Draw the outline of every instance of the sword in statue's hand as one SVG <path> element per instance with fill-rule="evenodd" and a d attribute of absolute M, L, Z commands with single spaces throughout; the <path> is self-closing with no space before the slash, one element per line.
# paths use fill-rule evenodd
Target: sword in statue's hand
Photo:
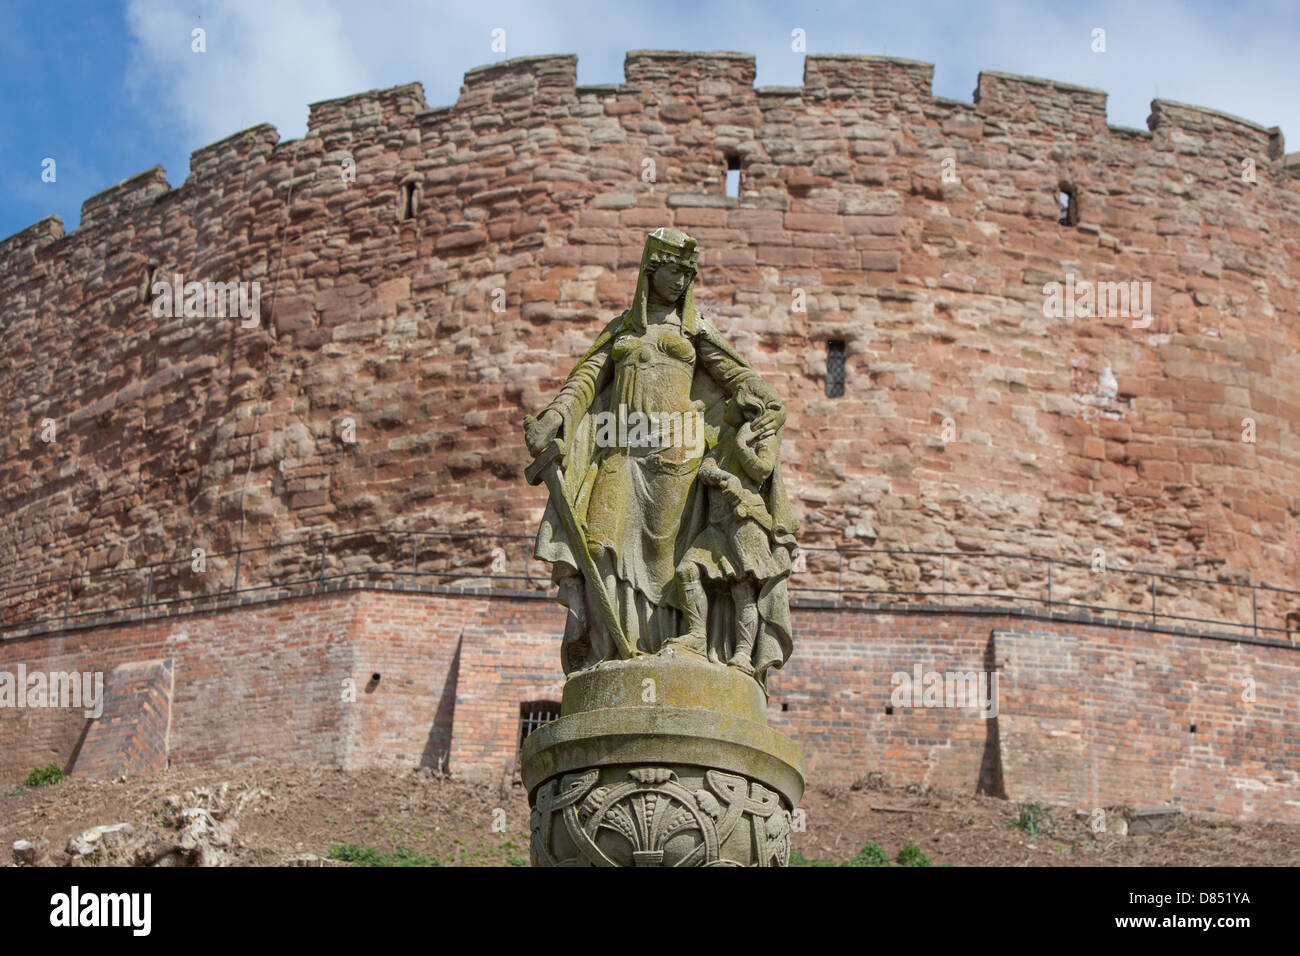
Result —
<path fill-rule="evenodd" d="M 564 493 L 561 465 L 563 454 L 559 441 L 552 438 L 525 471 L 527 481 L 533 485 L 545 482 L 563 530 L 567 535 L 579 569 L 589 585 L 589 593 L 594 594 L 601 623 L 613 641 L 621 659 L 630 659 L 637 655 L 623 628 L 614 604 L 589 549 L 584 528 Z"/>

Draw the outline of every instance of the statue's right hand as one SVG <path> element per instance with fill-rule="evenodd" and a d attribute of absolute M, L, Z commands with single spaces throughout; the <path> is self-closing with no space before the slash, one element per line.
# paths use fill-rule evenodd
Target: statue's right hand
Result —
<path fill-rule="evenodd" d="M 552 409 L 548 409 L 539 419 L 527 415 L 524 420 L 525 434 L 525 442 L 530 454 L 535 457 L 543 451 L 551 441 L 556 438 L 563 423 L 562 417 Z"/>

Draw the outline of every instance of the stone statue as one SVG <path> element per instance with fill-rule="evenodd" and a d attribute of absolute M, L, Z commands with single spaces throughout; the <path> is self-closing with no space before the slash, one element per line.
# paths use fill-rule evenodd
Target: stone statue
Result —
<path fill-rule="evenodd" d="M 525 442 L 534 459 L 525 473 L 531 484 L 545 482 L 550 494 L 537 536 L 535 555 L 552 563 L 560 601 L 568 610 L 560 657 L 567 678 L 560 718 L 526 738 L 522 769 L 533 810 L 533 863 L 539 865 L 786 865 L 791 814 L 803 791 L 802 756 L 792 741 L 766 728 L 767 674 L 787 662 L 793 646 L 787 586 L 797 531 L 780 472 L 779 449 L 786 414 L 778 395 L 700 314 L 693 299 L 699 256 L 694 238 L 665 227 L 647 236 L 631 306 L 600 333 L 542 414 L 525 419 Z"/>
<path fill-rule="evenodd" d="M 792 652 L 786 583 L 795 546 L 795 527 L 779 469 L 779 445 L 786 414 L 777 394 L 697 311 L 693 293 L 699 258 L 695 241 L 677 230 L 662 228 L 647 236 L 632 306 L 608 325 L 570 374 L 557 396 L 539 417 L 525 419 L 525 439 L 537 469 L 558 478 L 539 530 L 535 555 L 553 564 L 561 602 L 570 610 L 560 656 L 566 674 L 606 661 L 659 652 L 670 646 L 704 656 L 708 623 L 715 635 L 735 633 L 734 639 L 716 640 L 706 653 L 752 674 L 763 687 L 768 669 L 782 665 Z"/>

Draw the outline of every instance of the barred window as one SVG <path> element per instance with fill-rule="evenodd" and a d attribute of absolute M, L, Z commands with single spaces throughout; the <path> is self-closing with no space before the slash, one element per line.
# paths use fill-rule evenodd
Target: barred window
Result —
<path fill-rule="evenodd" d="M 518 749 L 521 750 L 524 739 L 534 731 L 560 717 L 561 703 L 554 701 L 533 701 L 520 703 Z"/>
<path fill-rule="evenodd" d="M 837 398 L 843 396 L 845 385 L 845 342 L 841 340 L 828 340 L 827 345 L 827 368 L 825 393 L 828 398 Z"/>

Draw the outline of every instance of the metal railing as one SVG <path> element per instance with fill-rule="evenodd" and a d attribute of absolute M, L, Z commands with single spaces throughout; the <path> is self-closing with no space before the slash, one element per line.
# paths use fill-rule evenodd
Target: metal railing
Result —
<path fill-rule="evenodd" d="M 532 557 L 533 535 L 372 529 L 364 529 L 194 557 L 0 586 L 0 633 L 61 628 L 78 621 L 126 616 L 264 593 L 330 589 L 348 581 L 385 579 L 421 589 L 489 590 L 502 588 L 543 593 L 550 589 L 550 566 Z M 803 546 L 791 579 L 791 597 L 848 603 L 974 605 L 1002 602 L 1043 606 L 1048 614 L 1069 609 L 1151 623 L 1176 622 L 1287 636 L 1291 641 L 1300 637 L 1300 590 L 1125 567 L 1112 567 L 1100 572 L 1087 562 L 1012 552 L 813 547 Z M 1200 607 L 1222 606 L 1224 590 L 1250 593 L 1249 620 L 1178 613 L 1160 605 L 1161 588 L 1168 597 Z M 1088 594 L 1127 598 L 1129 607 L 1096 603 Z M 973 572 L 965 566 L 973 561 L 983 564 Z M 109 602 L 94 607 L 96 594 Z M 1210 591 L 1201 599 L 1188 592 Z"/>
<path fill-rule="evenodd" d="M 1056 609 L 1068 608 L 1148 618 L 1153 626 L 1161 620 L 1250 629 L 1258 638 L 1259 632 L 1300 635 L 1300 591 L 1255 583 L 1243 583 L 1128 567 L 1111 567 L 1098 571 L 1092 563 L 1061 558 L 993 551 L 944 551 L 901 549 L 855 549 L 808 546 L 800 549 L 806 553 L 833 555 L 837 563 L 834 573 L 837 583 L 831 588 L 791 584 L 791 592 L 807 594 L 829 593 L 839 600 L 855 596 L 936 597 L 943 599 L 991 598 L 1044 605 L 1049 614 Z M 938 558 L 940 590 L 915 590 L 891 585 L 886 588 L 863 588 L 844 585 L 844 560 L 855 555 L 886 555 L 892 558 L 905 557 Z M 1236 589 L 1250 592 L 1250 622 L 1245 622 L 1160 611 L 1157 581 L 1176 581 L 1187 585 Z M 948 571 L 951 564 L 972 559 L 991 559 L 1001 562 L 1022 562 L 1043 567 L 1040 594 L 949 590 Z M 1081 569 L 1094 578 L 1107 575 L 1122 578 L 1140 578 L 1150 582 L 1144 589 L 1151 599 L 1149 608 L 1135 609 L 1063 599 L 1060 595 L 1059 573 L 1054 575 L 1053 568 Z M 1260 623 L 1260 592 L 1289 596 L 1281 626 Z"/>
<path fill-rule="evenodd" d="M 529 590 L 549 584 L 549 571 L 540 577 L 533 573 L 535 560 L 531 556 L 532 535 L 473 532 L 410 531 L 397 529 L 366 529 L 205 555 L 201 556 L 204 570 L 194 570 L 195 556 L 127 568 L 85 572 L 64 578 L 29 580 L 0 587 L 0 633 L 54 624 L 62 626 L 82 620 L 153 611 L 184 604 L 228 600 L 257 592 L 288 591 L 304 588 L 325 589 L 335 583 L 369 576 L 404 577 L 439 580 L 513 582 Z M 429 543 L 450 540 L 484 542 L 526 542 L 522 574 L 493 568 L 498 553 L 504 559 L 504 548 L 486 553 L 486 572 L 468 564 L 457 566 L 455 560 L 465 560 L 463 552 L 448 559 L 448 568 L 421 568 L 421 560 L 430 560 Z M 134 575 L 135 593 L 143 588 L 143 600 L 73 611 L 74 592 L 78 600 L 85 601 L 87 581 L 129 580 Z M 376 539 L 408 539 L 410 556 L 408 571 L 404 547 L 399 566 L 389 544 L 383 550 L 390 560 L 385 566 L 337 570 L 337 566 L 362 551 L 355 542 Z M 249 559 L 275 554 L 305 558 L 311 554 L 311 573 L 277 574 L 271 582 L 251 583 L 243 577 L 249 572 Z M 62 596 L 60 613 L 9 621 L 11 610 L 24 604 L 12 594 L 57 588 Z M 156 585 L 188 566 L 190 579 L 199 587 L 197 593 L 160 598 Z M 220 580 L 229 565 L 232 577 L 227 584 Z M 265 566 L 252 565 L 255 571 L 266 571 Z"/>

